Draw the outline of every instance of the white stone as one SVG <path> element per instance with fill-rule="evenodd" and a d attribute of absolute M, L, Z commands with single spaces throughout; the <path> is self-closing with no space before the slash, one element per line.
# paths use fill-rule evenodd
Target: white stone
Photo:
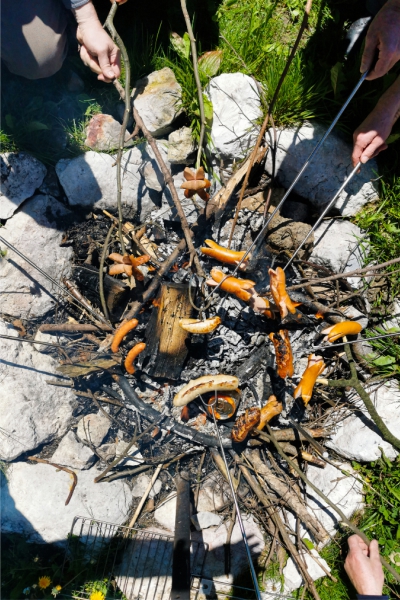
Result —
<path fill-rule="evenodd" d="M 120 463 L 121 466 L 137 466 L 143 463 L 143 458 L 137 446 L 134 445 L 129 449 L 127 457 L 123 459 Z M 129 443 L 122 440 L 119 440 L 116 445 L 116 456 L 119 457 L 125 452 L 127 447 L 128 447 Z"/>
<path fill-rule="evenodd" d="M 191 517 L 191 520 L 197 531 L 200 531 L 204 529 L 208 529 L 209 527 L 221 525 L 220 524 L 222 520 L 222 516 L 216 514 L 212 512 L 202 511 Z"/>
<path fill-rule="evenodd" d="M 7 482 L 3 477 L 1 510 L 2 530 L 6 532 L 15 532 L 29 535 L 32 542 L 65 543 L 74 518 L 78 515 L 108 522 L 122 524 L 127 518 L 131 496 L 128 485 L 122 480 L 94 483 L 94 478 L 101 472 L 96 470 L 82 471 L 77 474 L 78 482 L 69 504 L 65 506 L 73 477 L 65 471 L 57 471 L 54 467 L 44 464 L 33 465 L 22 462 L 11 464 L 7 472 Z"/>
<path fill-rule="evenodd" d="M 367 241 L 364 238 L 361 243 L 360 240 L 364 236 L 362 230 L 351 222 L 339 219 L 334 219 L 330 220 L 323 220 L 314 232 L 314 248 L 309 260 L 325 266 L 336 273 L 347 271 L 352 271 L 363 267 L 363 257 L 368 251 L 363 249 Z M 359 287 L 363 281 L 359 278 L 355 277 L 349 277 L 348 282 L 355 287 Z"/>
<path fill-rule="evenodd" d="M 0 171 L 1 175 L 0 188 L 0 219 L 6 219 L 10 218 L 23 201 L 32 196 L 37 188 L 41 185 L 47 172 L 46 168 L 39 160 L 24 152 L 18 153 L 5 153 L 0 155 Z"/>
<path fill-rule="evenodd" d="M 148 475 L 144 474 L 140 474 L 135 478 L 133 487 L 131 492 L 133 497 L 137 497 L 142 498 L 148 487 L 151 481 L 151 479 Z M 156 480 L 150 491 L 149 496 L 151 498 L 153 498 L 160 493 L 162 486 L 161 480 Z"/>
<path fill-rule="evenodd" d="M 25 203 L 23 207 L 11 218 L 1 230 L 1 235 L 54 279 L 60 281 L 61 277 L 68 277 L 70 272 L 70 261 L 72 257 L 72 248 L 59 247 L 63 234 L 61 229 L 57 229 L 61 220 L 68 217 L 72 214 L 59 202 L 50 196 L 36 195 Z M 0 258 L 1 311 L 6 314 L 24 319 L 42 315 L 54 307 L 59 294 L 53 284 L 11 250 L 7 249 L 6 258 Z M 6 249 L 1 243 L 2 250 Z"/>
<path fill-rule="evenodd" d="M 36 351 L 30 344 L 0 338 L 0 458 L 9 462 L 22 454 L 28 452 L 65 434 L 72 422 L 72 413 L 77 401 L 72 389 L 47 385 L 46 380 L 63 381 L 56 372 L 58 362 L 51 357 Z M 0 333 L 18 338 L 18 332 L 12 327 L 0 320 Z"/>
<path fill-rule="evenodd" d="M 175 530 L 175 518 L 177 501 L 176 492 L 168 496 L 162 504 L 154 512 L 154 517 L 157 522 L 164 528 L 172 532 Z"/>
<path fill-rule="evenodd" d="M 227 577 L 225 569 L 225 549 L 224 544 L 226 543 L 227 533 L 231 522 L 228 519 L 227 522 L 221 524 L 217 527 L 211 527 L 200 532 L 192 532 L 191 537 L 193 540 L 205 543 L 209 545 L 209 550 L 207 554 L 203 572 L 204 578 L 218 581 L 213 584 L 218 589 L 220 584 L 231 583 L 243 572 L 248 572 L 248 566 L 247 557 L 238 521 L 236 520 L 232 533 L 231 540 L 231 572 Z M 265 546 L 263 533 L 259 526 L 251 515 L 242 513 L 243 526 L 247 537 L 253 559 L 257 560 Z"/>
<path fill-rule="evenodd" d="M 258 134 L 257 120 L 262 116 L 260 97 L 254 79 L 242 73 L 221 74 L 211 79 L 206 89 L 206 94 L 213 106 L 213 118 L 211 136 L 213 144 L 212 153 L 232 161 L 234 159 L 238 160 L 246 156 L 255 144 Z"/>
<path fill-rule="evenodd" d="M 164 177 L 156 159 L 155 155 L 149 144 L 146 145 L 141 147 L 142 155 L 142 162 L 139 168 L 139 171 L 145 181 L 147 188 L 161 193 L 165 187 Z M 157 146 L 168 170 L 170 170 L 170 164 L 167 157 L 168 146 L 164 140 L 157 141 Z"/>
<path fill-rule="evenodd" d="M 317 207 L 322 210 L 334 196 L 353 168 L 351 160 L 352 146 L 333 131 L 328 137 L 294 188 L 295 192 L 301 196 L 308 199 Z M 288 188 L 295 178 L 313 150 L 326 131 L 327 127 L 316 123 L 306 123 L 300 127 L 292 127 L 278 131 L 277 149 L 275 159 L 275 167 L 277 178 L 283 187 Z M 343 216 L 354 216 L 366 203 L 378 200 L 378 191 L 376 182 L 378 169 L 376 161 L 373 159 L 363 166 L 360 173 L 356 175 L 340 195 L 335 206 Z M 272 155 L 270 151 L 267 155 L 266 167 L 267 173 L 272 174 Z M 273 144 L 273 132 L 271 128 L 267 133 L 266 138 L 269 143 Z"/>
<path fill-rule="evenodd" d="M 90 151 L 72 159 L 61 159 L 56 166 L 56 171 L 62 186 L 67 196 L 70 206 L 78 206 L 89 209 L 95 208 L 102 209 L 117 209 L 117 183 L 116 176 L 115 157 L 108 154 Z M 147 188 L 140 173 L 139 169 L 143 161 L 142 154 L 139 148 L 135 147 L 124 152 L 122 159 L 122 202 L 124 207 L 134 209 L 142 220 L 147 217 L 156 206 L 152 200 L 153 196 Z"/>
<path fill-rule="evenodd" d="M 377 428 L 370 417 L 362 401 L 353 389 L 345 394 L 353 407 L 359 408 L 363 413 L 354 412 L 347 416 L 343 415 L 336 427 L 336 431 L 326 445 L 334 450 L 339 454 L 349 459 L 364 462 L 376 461 L 381 455 L 381 447 L 388 459 L 393 459 L 399 454 L 390 443 L 384 441 Z M 400 426 L 400 391 L 397 381 L 390 381 L 382 385 L 375 386 L 371 389 L 366 388 L 378 413 L 392 434 L 399 438 Z"/>
<path fill-rule="evenodd" d="M 197 504 L 197 510 L 200 512 L 213 512 L 220 509 L 230 498 L 230 491 L 228 491 L 228 484 L 221 486 L 219 482 L 209 477 L 203 484 L 200 489 Z"/>
<path fill-rule="evenodd" d="M 111 421 L 100 411 L 97 413 L 93 413 L 86 415 L 78 422 L 77 431 L 78 438 L 83 441 L 88 441 L 96 447 L 98 447 L 103 441 L 110 429 L 111 425 Z"/>
<path fill-rule="evenodd" d="M 345 514 L 347 518 L 351 518 L 353 514 L 363 508 L 362 483 L 358 482 L 354 477 L 345 475 L 341 470 L 327 463 L 324 469 L 308 464 L 307 477 L 312 484 L 340 509 Z M 341 519 L 339 515 L 307 484 L 306 491 L 307 489 L 308 506 L 309 510 L 330 534 L 334 535 Z M 343 463 L 339 465 L 343 470 L 350 473 L 355 473 L 349 463 Z"/>
<path fill-rule="evenodd" d="M 195 159 L 194 154 L 196 147 L 193 138 L 191 129 L 188 127 L 183 127 L 175 131 L 171 132 L 168 138 L 168 159 L 171 164 L 180 164 L 189 165 L 193 164 Z"/>
<path fill-rule="evenodd" d="M 304 584 L 304 580 L 292 558 L 289 558 L 283 570 L 284 582 L 284 588 L 283 593 L 289 593 L 297 589 Z M 316 557 L 320 563 L 324 566 L 327 571 L 330 572 L 329 566 L 325 560 L 321 558 L 316 550 L 312 548 L 311 552 L 312 556 L 305 551 L 299 553 L 305 561 L 308 573 L 313 581 L 325 576 L 326 576 L 326 572 L 324 570 L 316 561 L 313 557 Z M 268 586 L 267 587 L 267 591 L 269 591 Z"/>
<path fill-rule="evenodd" d="M 99 152 L 104 152 L 119 148 L 119 141 L 122 125 L 110 115 L 106 114 L 97 114 L 92 117 L 85 130 L 86 136 L 85 145 L 90 148 Z M 132 139 L 128 139 L 130 135 L 126 130 L 124 138 L 126 146 L 130 146 L 134 143 Z"/>
<path fill-rule="evenodd" d="M 193 200 L 185 198 L 183 189 L 179 188 L 184 181 L 183 170 L 174 174 L 173 177 L 174 184 L 184 213 L 189 224 L 192 225 L 197 219 L 199 215 L 199 212 Z M 180 220 L 171 195 L 169 188 L 165 186 L 162 197 L 162 207 L 152 214 L 152 219 L 155 220 L 159 218 L 180 222 Z M 197 205 L 204 206 L 204 202 L 197 197 L 194 199 Z"/>
<path fill-rule="evenodd" d="M 91 467 L 95 461 L 96 457 L 88 446 L 84 445 L 78 441 L 73 431 L 69 431 L 61 441 L 51 459 L 52 462 L 74 469 L 87 469 Z"/>
<path fill-rule="evenodd" d="M 44 332 L 38 330 L 35 335 L 35 341 L 40 342 L 44 342 L 47 344 L 58 344 L 62 345 L 68 341 L 68 339 L 66 336 L 56 335 Z M 35 343 L 33 346 L 37 351 L 46 354 L 53 351 L 51 347 L 41 343 Z"/>
<path fill-rule="evenodd" d="M 182 91 L 181 87 L 177 82 L 173 72 L 170 68 L 166 67 L 162 69 L 154 72 L 136 82 L 135 87 L 132 92 L 133 103 L 144 123 L 152 135 L 158 137 L 166 134 L 171 131 L 171 125 L 182 112 Z"/>

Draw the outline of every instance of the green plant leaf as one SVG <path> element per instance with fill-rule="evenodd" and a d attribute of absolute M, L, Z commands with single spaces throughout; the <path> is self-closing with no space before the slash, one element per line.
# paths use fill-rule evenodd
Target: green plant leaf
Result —
<path fill-rule="evenodd" d="M 305 538 L 302 539 L 303 542 L 309 550 L 315 549 L 313 544 L 309 539 Z"/>
<path fill-rule="evenodd" d="M 334 94 L 336 100 L 341 94 L 344 88 L 344 84 L 343 67 L 341 62 L 337 62 L 331 69 L 330 73 L 331 77 L 331 81 L 332 87 Z"/>
<path fill-rule="evenodd" d="M 207 77 L 212 77 L 216 75 L 221 65 L 223 55 L 222 50 L 215 50 L 204 53 L 198 60 L 198 64 L 200 73 Z"/>
<path fill-rule="evenodd" d="M 373 361 L 376 366 L 385 366 L 393 364 L 395 361 L 396 363 L 396 358 L 392 356 L 387 355 L 385 356 L 381 356 Z"/>
<path fill-rule="evenodd" d="M 28 134 L 29 133 L 42 130 L 48 130 L 52 129 L 45 124 L 39 121 L 32 121 L 26 124 L 25 130 Z"/>
<path fill-rule="evenodd" d="M 204 93 L 203 95 L 204 109 L 205 113 L 205 117 L 207 121 L 207 124 L 211 125 L 213 117 L 213 107 L 212 103 Z"/>
<path fill-rule="evenodd" d="M 181 57 L 185 59 L 189 59 L 190 55 L 190 40 L 189 36 L 186 32 L 183 37 L 179 36 L 176 32 L 172 32 L 170 36 L 170 41 L 173 48 Z"/>
<path fill-rule="evenodd" d="M 386 141 L 387 144 L 390 144 L 400 139 L 400 133 L 394 133 L 389 136 Z"/>

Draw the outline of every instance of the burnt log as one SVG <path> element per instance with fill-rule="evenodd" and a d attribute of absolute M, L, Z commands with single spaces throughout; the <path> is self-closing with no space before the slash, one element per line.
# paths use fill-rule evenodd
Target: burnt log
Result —
<path fill-rule="evenodd" d="M 103 277 L 104 287 L 104 292 L 107 308 L 113 321 L 118 320 L 121 316 L 129 299 L 130 289 L 124 282 L 108 275 L 104 273 Z M 101 308 L 99 289 L 99 270 L 92 265 L 86 264 L 83 266 L 76 267 L 74 273 L 74 280 L 82 294 L 89 300 L 93 306 Z"/>
<path fill-rule="evenodd" d="M 184 284 L 166 283 L 162 286 L 157 302 L 157 308 L 153 312 L 146 330 L 146 348 L 142 355 L 142 369 L 149 375 L 153 377 L 161 377 L 175 380 L 179 379 L 188 353 L 188 339 L 190 334 L 179 326 L 179 319 L 191 317 L 192 309 L 189 298 L 188 286 Z"/>

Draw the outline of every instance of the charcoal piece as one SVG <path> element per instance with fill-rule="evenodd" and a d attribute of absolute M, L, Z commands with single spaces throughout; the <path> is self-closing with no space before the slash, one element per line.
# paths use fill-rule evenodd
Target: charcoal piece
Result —
<path fill-rule="evenodd" d="M 166 378 L 175 380 L 179 379 L 188 353 L 188 339 L 190 334 L 179 326 L 179 319 L 191 317 L 192 307 L 189 300 L 188 284 L 164 283 L 161 289 L 160 295 L 157 301 L 158 307 L 154 309 L 146 330 L 146 348 L 142 354 L 142 368 L 149 376 Z"/>
<path fill-rule="evenodd" d="M 118 320 L 125 309 L 129 298 L 130 290 L 128 286 L 122 281 L 114 278 L 106 274 L 103 275 L 104 289 L 104 293 L 107 307 L 112 320 Z M 92 265 L 87 264 L 75 268 L 74 273 L 74 279 L 82 295 L 89 300 L 94 307 L 101 308 L 101 304 L 99 290 L 99 270 Z"/>
<path fill-rule="evenodd" d="M 259 371 L 263 368 L 272 367 L 274 363 L 274 356 L 271 352 L 270 345 L 266 343 L 259 348 L 251 353 L 250 357 L 241 364 L 237 369 L 236 374 L 240 381 L 244 382 L 253 377 Z"/>

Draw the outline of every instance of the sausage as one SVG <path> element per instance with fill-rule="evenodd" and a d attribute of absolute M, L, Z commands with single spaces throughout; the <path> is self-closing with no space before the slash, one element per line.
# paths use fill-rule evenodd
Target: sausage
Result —
<path fill-rule="evenodd" d="M 190 381 L 176 394 L 173 400 L 174 406 L 184 406 L 199 396 L 208 392 L 217 391 L 228 391 L 237 389 L 239 385 L 239 381 L 237 377 L 229 375 L 218 374 L 216 375 L 206 375 Z"/>

